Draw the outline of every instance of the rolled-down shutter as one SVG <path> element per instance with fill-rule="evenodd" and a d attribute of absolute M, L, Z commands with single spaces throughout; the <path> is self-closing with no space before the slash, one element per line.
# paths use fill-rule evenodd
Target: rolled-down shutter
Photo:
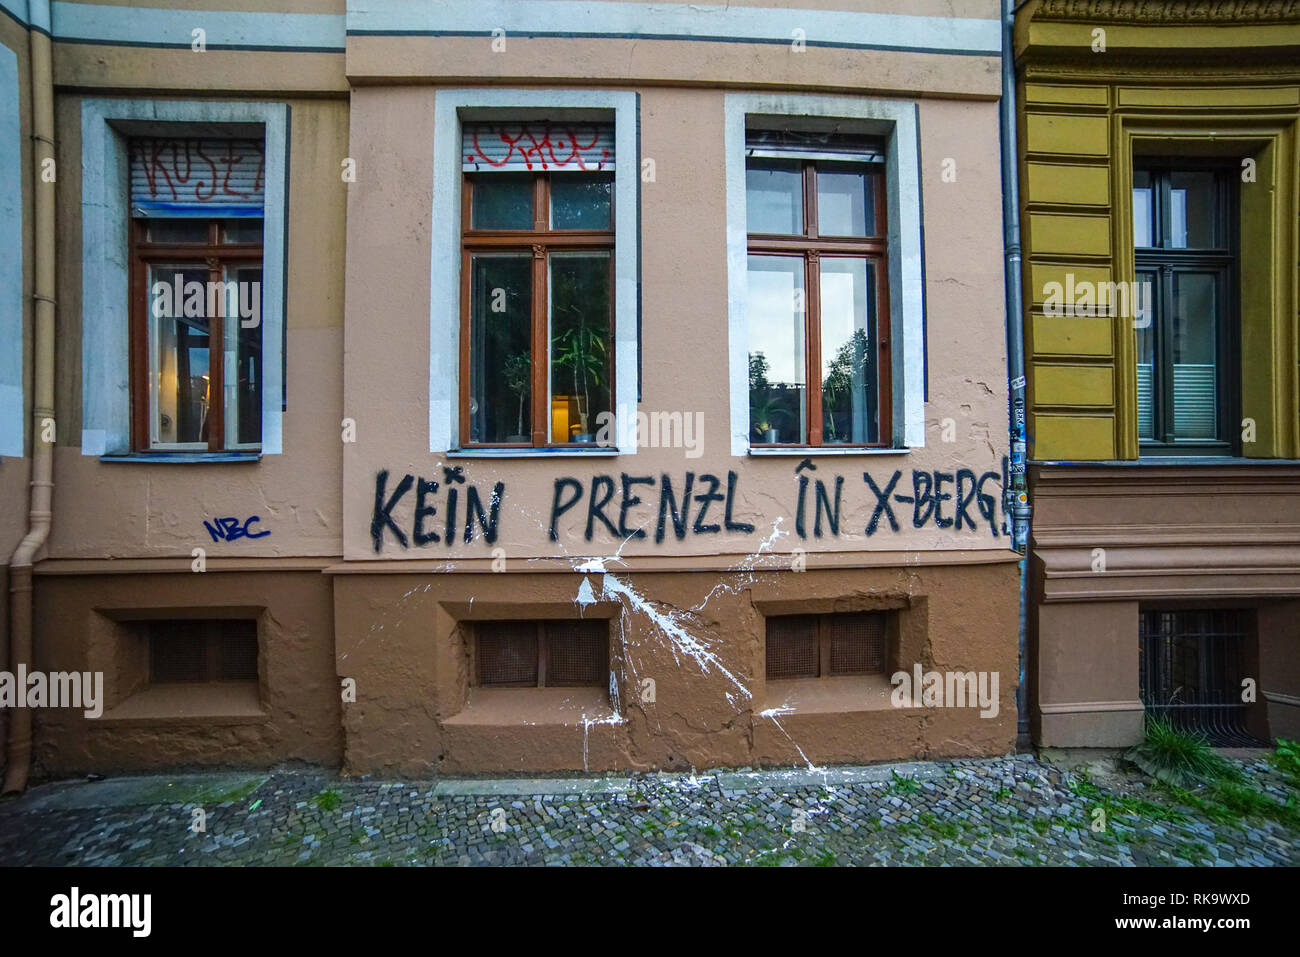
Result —
<path fill-rule="evenodd" d="M 547 171 L 606 172 L 615 170 L 614 128 L 612 124 L 573 123 L 537 121 L 533 122 L 470 122 L 463 125 L 462 170 L 467 171 Z"/>
<path fill-rule="evenodd" d="M 765 158 L 824 160 L 851 162 L 883 162 L 885 155 L 885 142 L 879 138 L 863 135 L 826 132 L 812 132 L 785 130 L 764 130 L 750 129 L 746 135 L 746 156 Z"/>
<path fill-rule="evenodd" d="M 213 138 L 140 137 L 130 141 L 130 191 L 132 215 L 136 217 L 259 217 L 263 215 L 265 181 L 264 142 L 255 139 Z"/>

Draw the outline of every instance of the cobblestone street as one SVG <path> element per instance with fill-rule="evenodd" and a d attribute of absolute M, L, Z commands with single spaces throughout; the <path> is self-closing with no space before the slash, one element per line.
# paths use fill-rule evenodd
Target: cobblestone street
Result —
<path fill-rule="evenodd" d="M 1272 820 L 1223 813 L 1225 808 L 1166 791 L 1109 760 L 1073 770 L 1028 755 L 996 759 L 808 770 L 534 780 L 378 781 L 300 770 L 131 777 L 41 785 L 0 805 L 0 863 L 8 865 L 730 865 L 753 866 L 890 864 L 1245 865 L 1300 864 L 1300 833 L 1291 814 Z M 1253 757 L 1242 764 L 1253 787 L 1281 804 L 1295 793 L 1267 762 Z"/>

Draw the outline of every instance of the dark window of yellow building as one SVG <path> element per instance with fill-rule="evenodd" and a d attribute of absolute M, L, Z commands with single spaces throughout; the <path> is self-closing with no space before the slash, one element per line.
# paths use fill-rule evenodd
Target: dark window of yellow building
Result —
<path fill-rule="evenodd" d="M 1138 285 L 1137 344 L 1138 427 L 1142 454 L 1233 454 L 1239 403 L 1237 364 L 1240 313 L 1237 307 L 1233 180 L 1228 171 L 1183 160 L 1176 164 L 1146 163 L 1135 168 L 1133 199 L 1135 270 Z"/>

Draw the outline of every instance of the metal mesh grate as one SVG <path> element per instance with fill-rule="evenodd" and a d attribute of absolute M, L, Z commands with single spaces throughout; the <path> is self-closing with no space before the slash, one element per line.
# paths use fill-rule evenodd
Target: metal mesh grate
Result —
<path fill-rule="evenodd" d="M 479 684 L 483 686 L 536 686 L 538 682 L 537 623 L 530 621 L 504 621 L 500 622 L 482 622 L 477 625 L 477 655 Z"/>
<path fill-rule="evenodd" d="M 221 680 L 239 680 L 256 679 L 258 675 L 258 646 L 255 623 L 251 621 L 233 621 L 226 623 L 225 633 L 221 638 Z"/>
<path fill-rule="evenodd" d="M 886 615 L 878 612 L 828 615 L 826 621 L 830 644 L 830 675 L 851 675 L 881 673 L 884 669 Z"/>
<path fill-rule="evenodd" d="M 819 673 L 818 620 L 816 616 L 780 616 L 767 619 L 766 634 L 766 676 L 770 679 L 817 677 Z"/>
<path fill-rule="evenodd" d="M 151 667 L 150 680 L 155 683 L 193 681 L 203 681 L 207 676 L 207 622 L 201 620 L 151 621 L 149 628 Z"/>
<path fill-rule="evenodd" d="M 1140 695 L 1148 715 L 1162 716 L 1179 728 L 1202 733 L 1219 745 L 1242 745 L 1259 743 L 1246 727 L 1246 705 L 1241 699 L 1242 680 L 1246 675 L 1246 651 L 1251 632 L 1250 613 L 1244 609 L 1186 611 L 1143 611 L 1140 616 L 1140 640 L 1139 653 Z"/>
<path fill-rule="evenodd" d="M 605 686 L 608 678 L 607 663 L 608 626 L 604 620 L 547 621 L 545 628 L 546 637 L 547 665 L 545 683 L 549 686 Z"/>

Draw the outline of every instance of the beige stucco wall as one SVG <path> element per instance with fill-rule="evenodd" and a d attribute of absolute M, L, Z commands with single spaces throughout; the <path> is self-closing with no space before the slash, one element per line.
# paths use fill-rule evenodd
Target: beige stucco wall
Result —
<path fill-rule="evenodd" d="M 289 99 L 291 128 L 286 318 L 287 404 L 283 419 L 283 452 L 248 463 L 170 465 L 106 462 L 81 453 L 81 318 L 87 305 L 82 300 L 80 96 L 60 96 L 56 106 L 61 187 L 58 206 L 60 322 L 56 400 L 61 424 L 55 463 L 54 526 L 46 552 L 50 558 L 177 557 L 188 561 L 192 548 L 202 546 L 210 556 L 252 557 L 338 555 L 341 547 L 340 495 L 343 267 L 346 188 L 339 174 L 341 158 L 347 154 L 348 111 L 346 101 Z M 260 517 L 259 528 L 272 530 L 265 538 L 213 542 L 202 522 L 219 516 Z M 100 308 L 127 308 L 125 303 Z"/>
<path fill-rule="evenodd" d="M 428 451 L 429 260 L 432 230 L 458 229 L 458 223 L 432 223 L 433 87 L 359 88 L 352 99 L 352 144 L 359 180 L 349 189 L 345 414 L 357 421 L 357 441 L 344 452 L 345 556 L 349 561 L 376 558 L 369 530 L 378 471 L 389 470 L 388 495 L 405 473 L 442 480 L 441 466 L 457 464 L 486 499 L 496 481 L 505 482 L 499 545 L 510 557 L 606 555 L 622 544 L 600 528 L 591 542 L 584 541 L 585 504 L 562 516 L 558 544 L 547 541 L 555 478 L 575 476 L 589 492 L 592 475 L 670 476 L 679 492 L 687 470 L 726 478 L 728 470 L 739 473 L 733 518 L 756 525 L 752 535 L 722 533 L 653 545 L 659 487 L 640 487 L 647 504 L 629 513 L 629 528 L 648 522 L 648 539 L 629 542 L 620 555 L 752 554 L 769 535 L 778 553 L 797 545 L 820 552 L 1008 548 L 981 517 L 976 528 L 913 528 L 911 508 L 895 505 L 901 530 L 864 534 L 876 500 L 861 474 L 867 470 L 882 489 L 896 468 L 904 471 L 897 492 L 911 494 L 911 470 L 998 472 L 984 491 L 1000 494 L 1006 408 L 996 104 L 985 102 L 922 99 L 920 105 L 930 397 L 926 410 L 927 446 L 900 456 L 812 456 L 818 478 L 833 490 L 835 475 L 845 478 L 840 536 L 812 536 L 812 490 L 808 500 L 809 541 L 795 541 L 796 458 L 760 459 L 730 455 L 723 122 L 724 94 L 718 90 L 641 88 L 642 156 L 656 159 L 656 181 L 642 185 L 642 411 L 701 412 L 704 426 L 702 456 L 687 459 L 684 450 L 645 448 L 617 459 L 449 460 Z M 389 533 L 381 558 L 487 557 L 492 547 L 485 542 L 402 549 Z M 392 511 L 409 536 L 414 491 Z M 956 160 L 957 182 L 941 181 L 941 160 Z M 944 418 L 954 419 L 956 442 L 940 440 Z"/>

